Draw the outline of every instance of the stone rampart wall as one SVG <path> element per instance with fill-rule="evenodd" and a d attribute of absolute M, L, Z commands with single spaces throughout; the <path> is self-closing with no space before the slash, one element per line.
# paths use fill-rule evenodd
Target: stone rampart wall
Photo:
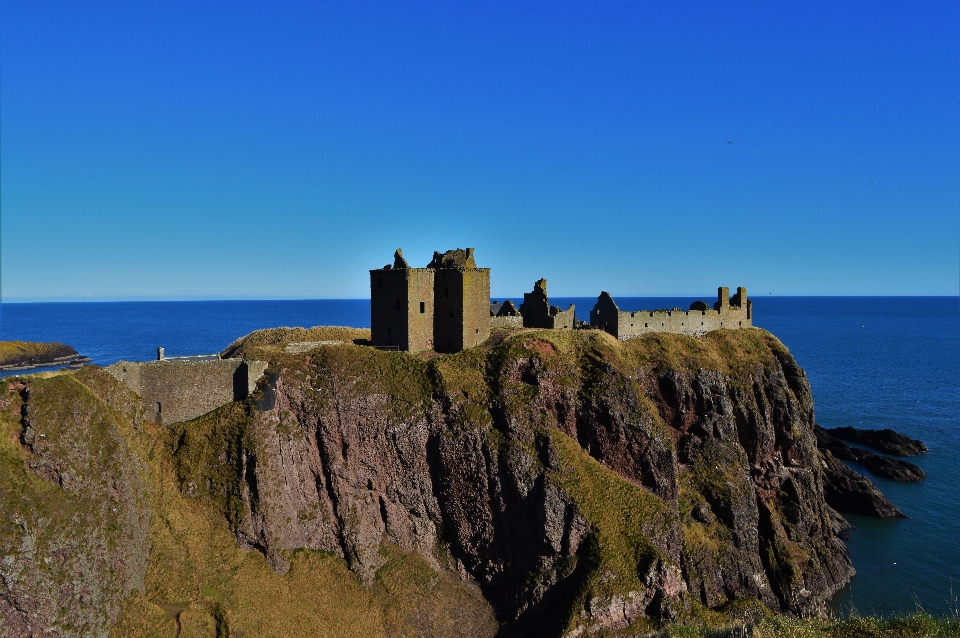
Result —
<path fill-rule="evenodd" d="M 619 312 L 615 337 L 622 340 L 645 334 L 660 332 L 669 332 L 693 335 L 723 328 L 737 328 L 750 326 L 752 322 L 747 316 L 746 310 L 736 307 L 729 307 L 722 310 L 695 310 L 685 311 L 678 309 L 649 311 Z"/>
<path fill-rule="evenodd" d="M 231 401 L 246 398 L 255 387 L 267 366 L 267 362 L 238 359 L 206 360 L 163 360 L 144 362 L 131 362 L 121 361 L 104 369 L 140 396 L 149 415 L 158 423 L 170 423 L 190 420 L 213 410 Z"/>
<path fill-rule="evenodd" d="M 560 311 L 555 313 L 551 312 L 552 328 L 557 329 L 573 329 L 575 318 L 575 306 L 571 305 L 567 310 Z"/>
<path fill-rule="evenodd" d="M 507 328 L 523 328 L 523 317 L 519 315 L 515 315 L 513 316 L 493 316 L 489 318 L 490 324 L 490 329 Z"/>
<path fill-rule="evenodd" d="M 701 334 L 719 329 L 734 329 L 752 326 L 752 313 L 751 302 L 747 297 L 746 288 L 739 288 L 733 300 L 737 304 L 731 306 L 728 289 L 722 286 L 718 291 L 718 299 L 712 310 L 702 301 L 693 303 L 690 310 L 685 311 L 679 308 L 671 310 L 635 311 L 621 311 L 608 292 L 602 292 L 590 314 L 592 326 L 606 331 L 619 339 L 624 340 L 646 334 L 665 332 L 693 335 Z"/>

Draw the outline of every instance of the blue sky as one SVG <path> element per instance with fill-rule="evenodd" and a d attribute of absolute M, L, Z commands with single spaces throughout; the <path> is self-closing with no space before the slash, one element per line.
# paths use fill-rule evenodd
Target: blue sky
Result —
<path fill-rule="evenodd" d="M 53 3 L 5 1 L 0 6 L 0 245 L 4 301 L 24 300 L 365 297 L 370 293 L 367 270 L 387 264 L 399 245 L 413 265 L 425 266 L 434 250 L 474 245 L 480 265 L 491 267 L 493 296 L 517 295 L 547 276 L 552 295 L 704 295 L 720 286 L 746 286 L 754 294 L 959 294 L 960 278 L 960 3 L 629 2 Z"/>

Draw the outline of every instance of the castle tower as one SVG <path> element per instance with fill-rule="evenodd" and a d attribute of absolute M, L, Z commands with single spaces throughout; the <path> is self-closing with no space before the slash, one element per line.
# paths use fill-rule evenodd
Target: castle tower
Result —
<path fill-rule="evenodd" d="M 433 280 L 434 294 L 434 308 L 433 323 L 434 349 L 441 352 L 454 352 L 480 344 L 489 337 L 490 323 L 489 317 L 490 297 L 490 269 L 476 267 L 472 248 L 451 250 L 444 253 L 435 252 L 428 269 L 436 273 Z"/>
<path fill-rule="evenodd" d="M 371 337 L 374 346 L 415 352 L 432 349 L 434 345 L 434 270 L 429 268 L 411 268 L 402 255 L 401 249 L 397 249 L 392 267 L 389 263 L 381 269 L 371 270 Z"/>
<path fill-rule="evenodd" d="M 718 299 L 713 308 L 721 312 L 724 312 L 729 309 L 730 305 L 729 294 L 729 287 L 718 287 Z"/>
<path fill-rule="evenodd" d="M 737 292 L 731 300 L 731 305 L 739 307 L 741 311 L 745 313 L 745 316 L 748 321 L 752 321 L 752 303 L 747 296 L 747 289 L 744 287 L 738 287 Z"/>

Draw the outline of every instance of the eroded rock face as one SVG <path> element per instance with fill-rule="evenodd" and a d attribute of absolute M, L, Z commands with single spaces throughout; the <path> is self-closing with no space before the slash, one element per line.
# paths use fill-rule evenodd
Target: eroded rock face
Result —
<path fill-rule="evenodd" d="M 851 469 L 827 451 L 824 455 L 824 472 L 825 476 L 824 495 L 827 502 L 838 511 L 884 518 L 905 517 L 903 513 L 882 494 L 869 479 Z"/>
<path fill-rule="evenodd" d="M 302 353 L 287 352 L 282 339 L 232 345 L 242 355 L 272 362 L 257 393 L 247 402 L 230 404 L 196 420 L 168 426 L 163 442 L 181 493 L 219 506 L 241 546 L 263 553 L 277 572 L 287 571 L 286 549 L 327 550 L 343 559 L 368 584 L 394 548 L 423 555 L 432 566 L 477 584 L 496 611 L 501 636 L 577 636 L 628 629 L 638 618 L 683 620 L 700 605 L 718 609 L 733 600 L 752 599 L 791 614 L 819 614 L 826 599 L 853 575 L 844 547 L 836 535 L 845 525 L 824 499 L 824 476 L 835 460 L 815 448 L 813 401 L 805 375 L 782 345 L 763 330 L 745 329 L 691 337 L 661 333 L 622 343 L 599 331 L 523 331 L 451 356 L 419 357 L 349 344 L 321 345 Z M 3 452 L 34 487 L 55 490 L 57 507 L 27 502 L 13 527 L 4 527 L 0 608 L 6 633 L 19 636 L 68 624 L 84 635 L 104 635 L 126 593 L 143 586 L 150 504 L 141 451 L 122 428 L 135 427 L 143 412 L 120 385 L 99 370 L 42 381 L 28 399 L 14 391 L 3 406 L 18 440 Z M 60 552 L 68 561 L 60 571 L 46 569 L 41 558 Z M 464 622 L 459 635 L 490 635 L 490 630 Z"/>
<path fill-rule="evenodd" d="M 671 427 L 678 444 L 684 533 L 683 568 L 692 593 L 711 608 L 731 600 L 755 597 L 771 607 L 802 614 L 822 613 L 824 599 L 846 583 L 853 573 L 843 543 L 835 536 L 834 514 L 823 500 L 823 477 L 813 434 L 813 400 L 805 374 L 782 347 L 773 347 L 774 356 L 738 378 L 726 377 L 715 371 L 702 370 L 689 375 L 671 369 L 645 382 L 649 395 Z"/>
<path fill-rule="evenodd" d="M 142 591 L 148 556 L 149 483 L 137 450 L 130 448 L 128 434 L 120 431 L 140 413 L 135 396 L 91 369 L 74 377 L 61 376 L 38 383 L 9 383 L 0 399 L 5 428 L 19 423 L 21 452 L 6 447 L 2 459 L 7 465 L 22 457 L 22 466 L 5 465 L 0 536 L 0 632 L 5 636 L 106 636 L 118 613 L 123 599 L 134 589 Z M 86 388 L 101 383 L 109 388 L 102 393 L 107 403 Z M 114 410 L 126 412 L 123 418 L 116 418 Z"/>
<path fill-rule="evenodd" d="M 661 364 L 643 356 L 650 344 L 612 343 L 598 332 L 564 338 L 580 340 L 576 355 L 549 340 L 521 334 L 484 350 L 426 362 L 403 354 L 366 351 L 348 346 L 321 349 L 305 357 L 275 360 L 275 399 L 269 409 L 251 411 L 240 491 L 246 513 L 238 518 L 237 533 L 242 544 L 260 549 L 283 571 L 281 550 L 303 547 L 334 551 L 365 579 L 381 565 L 380 545 L 389 542 L 478 581 L 509 633 L 535 627 L 543 635 L 625 627 L 638 617 L 675 618 L 694 601 L 714 608 L 736 599 L 755 598 L 772 608 L 798 614 L 822 613 L 825 600 L 853 576 L 845 548 L 836 535 L 838 515 L 824 502 L 824 466 L 813 435 L 813 402 L 806 376 L 779 342 L 761 331 L 719 332 L 701 339 L 664 334 L 653 339 L 695 352 L 711 341 L 750 340 L 751 347 L 765 349 L 738 368 L 710 369 Z M 563 478 L 591 471 L 625 488 L 644 510 L 641 541 L 616 528 L 605 511 Z M 633 548 L 632 566 L 625 573 L 613 547 Z"/>

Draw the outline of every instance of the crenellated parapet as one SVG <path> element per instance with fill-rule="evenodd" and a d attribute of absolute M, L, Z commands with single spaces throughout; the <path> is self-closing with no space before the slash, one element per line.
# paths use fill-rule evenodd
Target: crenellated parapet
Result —
<path fill-rule="evenodd" d="M 745 288 L 740 287 L 731 299 L 728 287 L 719 287 L 718 298 L 711 309 L 704 301 L 694 302 L 689 309 L 621 311 L 609 293 L 603 290 L 590 314 L 590 322 L 593 327 L 604 330 L 619 339 L 624 340 L 650 333 L 666 332 L 691 335 L 697 335 L 720 329 L 734 329 L 752 326 L 752 307 Z"/>

